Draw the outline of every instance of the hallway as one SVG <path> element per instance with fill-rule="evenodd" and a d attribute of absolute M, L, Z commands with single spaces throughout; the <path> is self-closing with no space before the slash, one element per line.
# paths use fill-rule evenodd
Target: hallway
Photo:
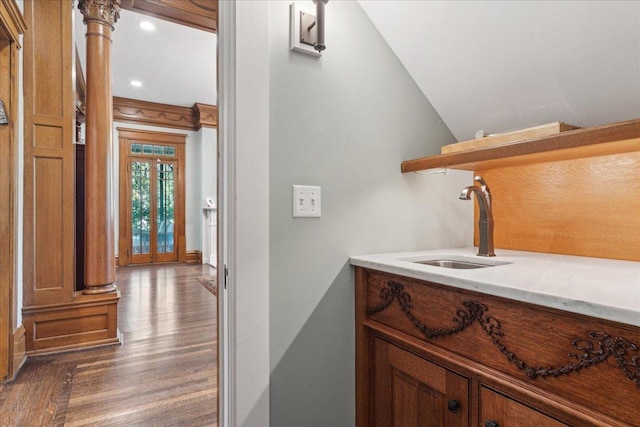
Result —
<path fill-rule="evenodd" d="M 215 270 L 208 265 L 188 264 L 160 264 L 117 268 L 117 283 L 122 295 L 118 308 L 120 330 L 123 335 L 123 345 L 30 358 L 14 382 L 0 385 L 0 426 L 166 426 L 170 425 L 215 426 L 217 413 L 217 298 L 196 280 L 196 276 L 215 275 Z"/>

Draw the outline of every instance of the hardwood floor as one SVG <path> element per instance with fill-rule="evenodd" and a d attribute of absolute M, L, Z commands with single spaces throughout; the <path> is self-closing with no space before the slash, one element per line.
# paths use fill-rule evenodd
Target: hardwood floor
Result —
<path fill-rule="evenodd" d="M 216 426 L 217 415 L 217 298 L 196 280 L 196 276 L 215 275 L 215 270 L 207 265 L 181 264 L 167 264 L 151 266 L 133 266 L 118 268 L 117 283 L 122 295 L 119 305 L 119 327 L 124 337 L 124 345 L 30 358 L 14 382 L 0 385 L 0 426 L 197 426 Z"/>

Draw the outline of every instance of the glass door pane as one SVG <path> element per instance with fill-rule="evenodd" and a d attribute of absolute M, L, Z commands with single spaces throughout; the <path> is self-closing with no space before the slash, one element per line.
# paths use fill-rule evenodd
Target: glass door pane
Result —
<path fill-rule="evenodd" d="M 156 166 L 156 181 L 157 203 L 157 254 L 171 253 L 175 252 L 174 235 L 175 209 L 175 181 L 174 164 L 158 162 Z"/>
<path fill-rule="evenodd" d="M 149 162 L 141 161 L 131 161 L 131 198 L 132 220 L 132 255 L 146 254 L 150 254 L 151 212 L 151 166 Z"/>

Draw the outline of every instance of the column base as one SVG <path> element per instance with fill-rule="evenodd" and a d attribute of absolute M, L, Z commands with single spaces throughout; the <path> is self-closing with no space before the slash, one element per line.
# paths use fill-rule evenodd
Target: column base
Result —
<path fill-rule="evenodd" d="M 117 328 L 117 305 L 120 298 L 120 291 L 101 295 L 84 295 L 78 292 L 74 295 L 73 301 L 52 305 L 23 308 L 23 323 L 26 330 L 26 355 L 31 355 L 80 349 L 121 343 L 121 336 Z"/>
<path fill-rule="evenodd" d="M 82 294 L 87 295 L 94 295 L 111 293 L 117 291 L 117 288 L 115 284 L 104 284 L 106 285 L 90 286 L 86 286 L 82 293 Z"/>

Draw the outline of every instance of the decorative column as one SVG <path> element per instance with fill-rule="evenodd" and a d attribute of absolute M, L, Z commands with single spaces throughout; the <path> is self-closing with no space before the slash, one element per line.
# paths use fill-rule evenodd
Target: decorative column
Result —
<path fill-rule="evenodd" d="M 113 184 L 113 172 L 112 129 L 113 109 L 110 62 L 111 36 L 115 23 L 119 17 L 120 0 L 79 0 L 79 9 L 83 15 L 83 22 L 87 25 L 86 40 L 86 120 L 85 213 L 85 294 L 102 294 L 116 291 L 115 280 L 115 250 L 112 190 Z"/>

